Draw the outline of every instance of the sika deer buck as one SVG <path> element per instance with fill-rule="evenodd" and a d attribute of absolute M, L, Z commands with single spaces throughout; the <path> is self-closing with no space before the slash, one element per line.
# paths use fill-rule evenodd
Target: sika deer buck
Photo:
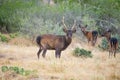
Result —
<path fill-rule="evenodd" d="M 96 31 L 88 31 L 86 30 L 87 26 L 88 25 L 84 26 L 79 25 L 79 26 L 81 29 L 81 30 L 86 38 L 87 38 L 88 42 L 88 45 L 91 40 L 91 45 L 94 46 L 95 46 L 96 40 L 97 42 L 98 32 Z"/>
<path fill-rule="evenodd" d="M 63 31 L 67 34 L 65 35 L 59 35 L 47 34 L 39 36 L 36 38 L 36 41 L 40 48 L 39 49 L 38 53 L 37 54 L 39 60 L 39 56 L 42 50 L 43 50 L 42 56 L 45 58 L 45 57 L 47 50 L 55 50 L 55 56 L 56 58 L 60 58 L 61 54 L 61 51 L 65 50 L 70 44 L 72 40 L 72 34 L 76 32 L 76 27 L 75 29 L 76 23 L 75 19 L 74 22 L 74 24 L 72 28 L 71 29 L 67 29 L 67 27 L 64 22 L 64 16 L 62 21 L 64 28 L 63 26 Z"/>
<path fill-rule="evenodd" d="M 118 48 L 118 42 L 117 38 L 113 37 L 111 37 L 111 31 L 112 30 L 108 29 L 100 36 L 105 37 L 106 37 L 106 38 L 108 42 L 109 50 L 109 57 L 113 55 L 113 53 L 115 58 L 116 56 L 116 51 Z"/>

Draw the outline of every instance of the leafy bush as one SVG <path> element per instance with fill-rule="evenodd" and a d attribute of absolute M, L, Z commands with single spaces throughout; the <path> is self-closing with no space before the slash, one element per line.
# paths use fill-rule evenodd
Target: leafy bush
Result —
<path fill-rule="evenodd" d="M 10 38 L 14 38 L 18 36 L 18 33 L 13 33 L 9 34 Z"/>
<path fill-rule="evenodd" d="M 3 42 L 8 42 L 9 40 L 5 35 L 1 34 L 0 35 L 0 40 Z"/>
<path fill-rule="evenodd" d="M 5 42 L 9 42 L 9 40 L 11 40 L 13 38 L 17 37 L 19 33 L 10 33 L 9 35 L 7 34 L 8 35 L 2 34 L 0 32 L 0 41 Z"/>
<path fill-rule="evenodd" d="M 84 49 L 76 48 L 75 49 L 73 52 L 73 55 L 77 57 L 81 56 L 82 57 L 92 57 L 93 55 L 92 56 L 91 51 L 88 51 Z"/>
<path fill-rule="evenodd" d="M 98 45 L 99 48 L 103 50 L 108 50 L 108 43 L 106 39 L 104 39 L 106 38 L 102 39 L 102 41 L 100 45 Z"/>
<path fill-rule="evenodd" d="M 2 72 L 5 72 L 9 70 L 10 69 L 6 66 L 2 66 L 1 68 Z"/>
<path fill-rule="evenodd" d="M 17 74 L 24 75 L 22 76 L 27 76 L 35 72 L 36 71 L 24 70 L 24 68 L 21 68 L 14 66 L 15 67 L 11 66 L 10 67 L 6 66 L 2 66 L 1 69 L 2 72 L 11 71 L 15 72 Z"/>

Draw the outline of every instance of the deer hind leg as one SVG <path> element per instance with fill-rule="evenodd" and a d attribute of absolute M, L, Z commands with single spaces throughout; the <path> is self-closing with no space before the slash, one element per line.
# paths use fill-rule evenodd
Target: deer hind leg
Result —
<path fill-rule="evenodd" d="M 40 46 L 38 53 L 37 54 L 39 60 L 39 56 L 42 50 Z"/>
<path fill-rule="evenodd" d="M 116 57 L 116 52 L 119 46 L 118 42 L 117 42 L 114 49 L 114 57 Z"/>
<path fill-rule="evenodd" d="M 109 50 L 109 57 L 110 59 L 111 50 Z"/>
<path fill-rule="evenodd" d="M 61 51 L 60 50 L 58 56 L 60 59 L 61 55 Z"/>
<path fill-rule="evenodd" d="M 91 45 L 94 46 L 95 45 L 95 41 L 94 36 L 91 40 Z"/>
<path fill-rule="evenodd" d="M 43 51 L 42 56 L 44 59 L 47 51 L 46 47 Z"/>
<path fill-rule="evenodd" d="M 109 50 L 109 59 L 113 54 L 113 50 Z"/>
<path fill-rule="evenodd" d="M 97 40 L 97 36 L 96 36 L 93 41 L 93 46 L 95 46 Z"/>
<path fill-rule="evenodd" d="M 112 49 L 112 54 L 115 58 L 116 56 L 116 45 L 113 45 L 111 51 Z"/>
<path fill-rule="evenodd" d="M 88 47 L 89 45 L 90 39 L 88 39 Z"/>
<path fill-rule="evenodd" d="M 114 57 L 116 57 L 116 52 L 118 45 L 117 43 L 114 48 Z"/>
<path fill-rule="evenodd" d="M 116 51 L 119 47 L 119 43 L 117 41 L 116 46 Z"/>
<path fill-rule="evenodd" d="M 92 46 L 95 46 L 95 41 L 93 39 L 91 42 Z"/>
<path fill-rule="evenodd" d="M 114 57 L 116 57 L 116 48 L 114 51 Z"/>
<path fill-rule="evenodd" d="M 111 56 L 115 55 L 114 54 L 114 48 L 112 48 L 112 52 Z"/>

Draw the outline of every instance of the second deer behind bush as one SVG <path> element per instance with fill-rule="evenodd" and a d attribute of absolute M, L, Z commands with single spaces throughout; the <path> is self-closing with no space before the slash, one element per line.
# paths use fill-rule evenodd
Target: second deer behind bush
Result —
<path fill-rule="evenodd" d="M 108 29 L 104 32 L 103 33 L 101 36 L 103 37 L 107 37 L 106 38 L 108 42 L 109 50 L 109 57 L 112 56 L 113 53 L 115 58 L 116 56 L 116 51 L 118 48 L 118 39 L 114 37 L 111 37 L 111 31 L 112 30 Z"/>

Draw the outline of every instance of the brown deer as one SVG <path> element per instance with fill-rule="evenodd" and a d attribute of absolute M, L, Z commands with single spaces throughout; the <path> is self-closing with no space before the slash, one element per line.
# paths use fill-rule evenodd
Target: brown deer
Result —
<path fill-rule="evenodd" d="M 88 45 L 91 40 L 92 47 L 93 46 L 95 46 L 96 40 L 97 42 L 98 32 L 96 31 L 88 31 L 86 30 L 87 26 L 88 25 L 84 26 L 79 25 L 79 26 L 81 29 L 81 30 L 87 39 L 88 41 Z"/>
<path fill-rule="evenodd" d="M 109 50 L 109 57 L 112 56 L 113 53 L 115 58 L 116 56 L 116 51 L 118 48 L 118 42 L 117 38 L 113 37 L 111 37 L 111 31 L 112 30 L 108 29 L 102 34 L 102 37 L 106 37 L 106 38 L 108 42 Z"/>
<path fill-rule="evenodd" d="M 60 58 L 61 54 L 61 51 L 65 50 L 70 44 L 72 40 L 72 34 L 76 32 L 76 27 L 75 29 L 76 23 L 75 19 L 74 22 L 74 24 L 72 28 L 71 29 L 67 29 L 67 27 L 64 22 L 64 16 L 62 22 L 64 27 L 63 30 L 66 34 L 67 35 L 59 35 L 47 34 L 39 36 L 36 38 L 36 41 L 40 48 L 37 54 L 39 60 L 39 56 L 42 50 L 43 50 L 43 51 L 42 55 L 44 59 L 45 57 L 47 49 L 48 50 L 55 50 L 55 56 L 56 58 Z"/>

